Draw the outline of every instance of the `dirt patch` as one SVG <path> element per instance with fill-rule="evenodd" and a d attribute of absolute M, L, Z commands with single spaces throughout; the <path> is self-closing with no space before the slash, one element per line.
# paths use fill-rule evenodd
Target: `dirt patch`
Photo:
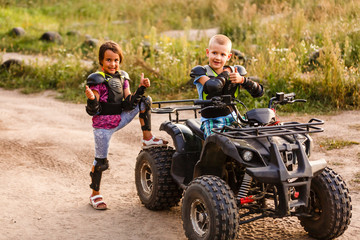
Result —
<path fill-rule="evenodd" d="M 66 103 L 53 99 L 49 92 L 35 95 L 23 95 L 17 92 L 0 89 L 0 133 L 0 162 L 2 171 L 0 175 L 0 186 L 4 194 L 0 201 L 0 205 L 2 233 L 0 239 L 157 239 L 186 239 L 183 232 L 179 205 L 167 211 L 150 211 L 143 207 L 137 196 L 134 180 L 134 169 L 136 157 L 140 149 L 141 135 L 139 121 L 135 120 L 124 129 L 113 136 L 109 154 L 110 168 L 103 176 L 102 193 L 110 208 L 108 211 L 95 211 L 88 203 L 90 192 L 89 185 L 90 181 L 89 172 L 94 153 L 91 119 L 85 112 L 84 105 Z M 337 239 L 354 239 L 360 235 L 360 183 L 356 180 L 360 172 L 360 148 L 358 144 L 328 151 L 317 143 L 311 159 L 325 158 L 333 169 L 342 175 L 349 186 L 352 199 L 353 213 L 351 224 L 345 234 Z M 239 239 L 310 239 L 296 218 L 276 219 L 266 218 L 241 227 Z M 315 144 L 322 138 L 333 138 L 360 142 L 360 132 L 357 127 L 360 123 L 360 111 L 350 111 L 331 116 L 314 116 L 326 121 L 324 126 L 325 132 L 313 136 Z M 164 132 L 157 131 L 159 124 L 166 119 L 165 115 L 153 115 L 153 128 L 158 136 L 169 138 Z M 312 116 L 290 116 L 282 118 L 285 121 L 308 121 Z"/>

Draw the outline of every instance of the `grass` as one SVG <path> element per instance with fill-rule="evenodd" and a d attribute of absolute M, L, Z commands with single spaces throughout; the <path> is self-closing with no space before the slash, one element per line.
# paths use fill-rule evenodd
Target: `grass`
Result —
<path fill-rule="evenodd" d="M 344 148 L 348 146 L 355 145 L 359 145 L 360 143 L 353 141 L 342 140 L 340 139 L 327 138 L 320 141 L 320 147 L 322 147 L 326 149 L 327 150 L 340 149 Z"/>
<path fill-rule="evenodd" d="M 141 72 L 151 79 L 152 85 L 149 92 L 155 100 L 193 98 L 197 96 L 195 88 L 190 82 L 189 72 L 193 66 L 207 64 L 205 52 L 208 40 L 189 41 L 186 34 L 181 38 L 175 39 L 164 36 L 160 33 L 167 30 L 183 30 L 219 27 L 221 33 L 228 35 L 233 40 L 233 48 L 245 53 L 245 61 L 232 60 L 230 64 L 244 64 L 250 76 L 256 76 L 266 89 L 264 98 L 254 100 L 245 92 L 240 95 L 248 107 L 265 107 L 270 97 L 274 96 L 276 92 L 296 92 L 298 98 L 308 99 L 308 103 L 281 107 L 281 111 L 323 112 L 341 109 L 360 109 L 360 74 L 359 70 L 360 48 L 360 1 L 335 0 L 314 2 L 310 0 L 244 0 L 238 1 L 222 0 L 176 1 L 144 0 L 140 1 L 110 0 L 106 4 L 95 0 L 63 1 L 48 0 L 16 1 L 0 0 L 0 50 L 7 52 L 15 51 L 30 54 L 42 54 L 59 60 L 62 64 L 46 66 L 59 73 L 51 73 L 44 67 L 36 65 L 24 67 L 23 75 L 14 70 L 0 72 L 1 81 L 0 86 L 6 88 L 24 88 L 24 92 L 39 91 L 46 89 L 55 89 L 63 94 L 64 99 L 85 102 L 83 92 L 79 88 L 83 84 L 89 70 L 80 64 L 81 58 L 97 62 L 97 48 L 88 48 L 83 44 L 87 37 L 96 38 L 101 42 L 108 38 L 120 43 L 125 53 L 125 61 L 121 68 L 129 72 L 132 79 L 131 86 L 135 91 Z M 49 43 L 38 40 L 45 31 L 58 31 L 62 37 L 62 43 Z M 26 31 L 26 36 L 15 37 L 8 34 L 12 27 L 23 27 Z M 70 54 L 75 59 L 75 63 L 68 63 L 67 58 Z M 67 35 L 75 30 L 78 35 Z"/>

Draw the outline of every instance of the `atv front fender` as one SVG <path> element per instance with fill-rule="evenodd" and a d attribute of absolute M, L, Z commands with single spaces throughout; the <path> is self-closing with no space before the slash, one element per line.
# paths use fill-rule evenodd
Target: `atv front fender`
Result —
<path fill-rule="evenodd" d="M 194 178 L 202 175 L 209 174 L 216 175 L 221 177 L 223 168 L 227 160 L 230 159 L 237 162 L 242 166 L 249 167 L 263 167 L 266 165 L 257 150 L 255 149 L 245 141 L 241 140 L 229 139 L 228 137 L 218 134 L 214 134 L 207 137 L 204 143 L 203 149 L 201 154 L 200 159 L 196 165 L 194 171 Z M 252 151 L 254 155 L 253 160 L 249 162 L 245 162 L 239 154 L 245 150 Z"/>
<path fill-rule="evenodd" d="M 223 167 L 226 161 L 227 156 L 231 157 L 237 161 L 240 161 L 240 157 L 236 148 L 234 144 L 226 137 L 218 134 L 214 134 L 207 137 L 205 141 L 203 149 L 201 154 L 200 159 L 196 165 L 194 171 L 194 178 L 207 174 L 214 175 L 221 177 L 222 175 Z"/>

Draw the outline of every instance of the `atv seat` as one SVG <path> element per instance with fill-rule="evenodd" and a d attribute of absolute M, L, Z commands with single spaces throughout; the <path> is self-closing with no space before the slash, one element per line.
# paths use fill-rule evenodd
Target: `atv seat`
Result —
<path fill-rule="evenodd" d="M 200 119 L 187 119 L 185 123 L 192 131 L 197 136 L 203 140 L 204 140 L 204 134 L 202 130 L 200 129 L 201 125 Z"/>

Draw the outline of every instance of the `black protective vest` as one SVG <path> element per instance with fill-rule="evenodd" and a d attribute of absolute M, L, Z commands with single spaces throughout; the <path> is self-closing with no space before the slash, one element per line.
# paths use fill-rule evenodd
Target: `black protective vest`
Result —
<path fill-rule="evenodd" d="M 222 116 L 225 116 L 231 113 L 231 111 L 227 106 L 226 108 L 213 110 L 215 109 L 206 109 L 201 111 L 201 115 L 206 118 L 214 118 Z M 234 84 L 227 80 L 224 86 L 221 94 L 224 95 L 230 95 L 233 97 L 237 97 L 240 88 L 240 84 Z M 209 65 L 203 66 L 206 70 L 206 75 L 209 77 L 217 77 L 218 75 Z M 203 91 L 202 96 L 203 94 L 203 99 L 207 99 L 207 95 Z M 234 71 L 234 67 L 230 66 L 226 66 L 230 68 L 233 73 Z"/>
<path fill-rule="evenodd" d="M 108 103 L 121 103 L 124 99 L 123 84 L 124 86 L 124 78 L 117 72 L 113 77 L 109 76 L 109 78 L 105 77 L 105 83 L 108 89 Z"/>
<path fill-rule="evenodd" d="M 87 85 L 95 85 L 103 83 L 105 84 L 108 90 L 108 97 L 107 102 L 100 102 L 101 110 L 99 115 L 116 115 L 121 114 L 123 108 L 124 94 L 123 87 L 125 79 L 129 79 L 128 74 L 124 71 L 116 72 L 113 76 L 100 71 L 90 74 L 87 80 Z"/>

